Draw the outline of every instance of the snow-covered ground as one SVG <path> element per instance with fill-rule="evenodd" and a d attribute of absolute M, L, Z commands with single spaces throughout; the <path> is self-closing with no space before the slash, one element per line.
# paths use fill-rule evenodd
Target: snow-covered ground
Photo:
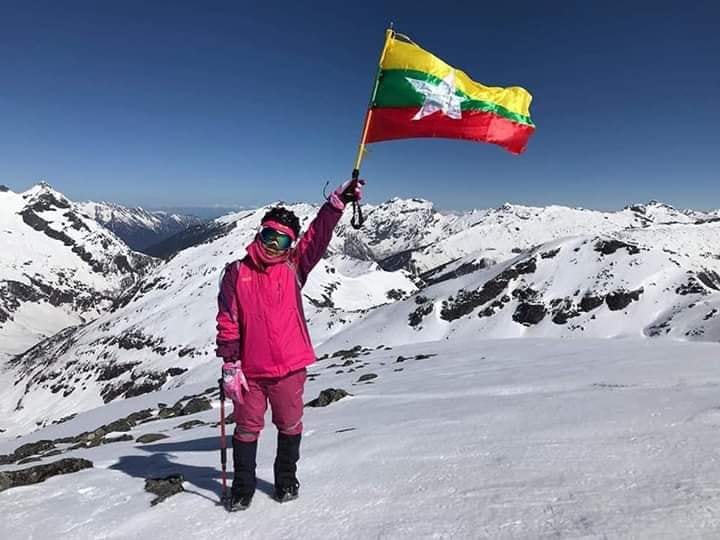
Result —
<path fill-rule="evenodd" d="M 281 506 L 270 499 L 275 430 L 266 427 L 259 450 L 259 493 L 246 513 L 228 514 L 216 503 L 220 490 L 217 427 L 201 426 L 185 431 L 174 426 L 189 419 L 217 421 L 218 408 L 188 417 L 160 420 L 134 428 L 131 434 L 164 433 L 170 437 L 154 443 L 119 442 L 65 454 L 93 460 L 95 468 L 51 479 L 42 484 L 0 491 L 0 538 L 364 538 L 720 538 L 720 350 L 717 343 L 689 343 L 666 339 L 460 340 L 375 348 L 348 360 L 328 357 L 313 366 L 305 397 L 308 401 L 326 387 L 344 388 L 354 395 L 323 408 L 307 409 L 300 467 L 301 499 Z M 0 455 L 26 442 L 78 434 L 128 414 L 212 386 L 217 365 L 199 365 L 194 384 L 115 402 L 24 437 L 0 443 Z M 144 478 L 183 473 L 186 491 L 150 508 L 151 494 L 143 492 Z M 355 384 L 360 375 L 377 374 L 370 383 Z"/>

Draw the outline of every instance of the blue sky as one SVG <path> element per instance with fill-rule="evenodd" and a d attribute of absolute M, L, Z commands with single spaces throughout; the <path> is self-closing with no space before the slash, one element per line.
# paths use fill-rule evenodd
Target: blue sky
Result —
<path fill-rule="evenodd" d="M 387 22 L 394 21 L 396 29 L 485 85 L 524 85 L 534 96 L 531 113 L 538 128 L 525 154 L 516 157 L 493 145 L 447 140 L 409 140 L 373 144 L 362 168 L 368 202 L 379 202 L 394 196 L 427 198 L 446 210 L 496 206 L 504 202 L 613 208 L 654 198 L 683 207 L 720 208 L 720 31 L 720 3 L 708 1 L 509 2 L 201 2 L 51 2 L 2 0 L 0 8 L 0 182 L 21 191 L 42 177 L 73 199 L 94 199 L 149 206 L 255 205 L 277 200 L 319 201 L 325 180 L 335 184 L 349 176 Z"/>

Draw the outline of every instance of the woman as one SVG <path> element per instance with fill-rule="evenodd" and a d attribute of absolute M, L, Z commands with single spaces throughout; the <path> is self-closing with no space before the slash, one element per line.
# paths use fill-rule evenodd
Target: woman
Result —
<path fill-rule="evenodd" d="M 274 466 L 274 496 L 277 501 L 284 502 L 297 498 L 299 485 L 296 472 L 302 430 L 303 394 L 307 366 L 316 360 L 303 313 L 301 291 L 311 270 L 323 256 L 346 203 L 361 199 L 363 180 L 349 180 L 333 192 L 299 240 L 300 222 L 293 212 L 281 207 L 272 208 L 261 220 L 261 229 L 247 249 L 247 256 L 227 265 L 220 286 L 217 321 L 217 355 L 224 359 L 223 374 L 226 395 L 234 401 L 235 431 L 233 437 L 234 478 L 231 491 L 230 510 L 246 509 L 250 504 L 256 488 L 256 464 L 257 442 L 264 425 L 264 415 L 269 401 L 272 412 L 272 421 L 278 429 L 277 451 Z"/>

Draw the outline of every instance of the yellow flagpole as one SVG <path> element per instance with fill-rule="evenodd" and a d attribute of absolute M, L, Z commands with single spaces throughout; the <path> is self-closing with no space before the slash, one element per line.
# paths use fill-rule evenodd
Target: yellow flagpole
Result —
<path fill-rule="evenodd" d="M 374 102 L 379 83 L 381 72 L 381 66 L 391 39 L 395 34 L 392 23 L 386 31 L 386 35 L 384 45 L 379 59 L 378 68 L 374 83 L 370 101 L 366 114 L 365 120 L 359 145 L 358 152 L 354 168 L 352 174 L 352 179 L 358 179 L 361 164 L 365 151 L 367 132 L 371 121 Z"/>

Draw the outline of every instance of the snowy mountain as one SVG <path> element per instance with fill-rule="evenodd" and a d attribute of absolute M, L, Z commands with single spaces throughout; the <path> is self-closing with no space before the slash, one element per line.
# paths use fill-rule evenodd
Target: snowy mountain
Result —
<path fill-rule="evenodd" d="M 682 212 L 657 202 L 630 206 L 616 213 L 555 206 L 538 208 L 506 204 L 496 209 L 451 214 L 438 212 L 429 201 L 394 199 L 378 206 L 366 205 L 367 224 L 360 232 L 349 227 L 350 211 L 338 226 L 327 255 L 313 272 L 303 292 L 313 342 L 337 350 L 382 343 L 391 345 L 471 338 L 669 336 L 682 339 L 716 341 L 720 339 L 718 291 L 720 287 L 720 224 L 711 214 Z M 213 352 L 217 283 L 226 262 L 242 257 L 267 207 L 230 214 L 181 234 L 168 254 L 181 249 L 126 291 L 110 312 L 66 330 L 13 358 L 3 375 L 10 390 L 0 395 L 1 428 L 13 435 L 110 401 L 186 384 L 195 368 L 216 362 Z M 301 203 L 290 205 L 306 227 L 319 207 Z"/>
<path fill-rule="evenodd" d="M 108 202 L 82 202 L 75 205 L 81 212 L 97 221 L 110 230 L 134 250 L 148 253 L 148 248 L 192 226 L 198 225 L 204 221 L 200 218 L 162 211 L 148 211 L 140 207 L 130 208 Z"/>
<path fill-rule="evenodd" d="M 91 320 L 111 307 L 116 296 L 122 291 L 136 284 L 153 263 L 153 259 L 130 250 L 123 242 L 92 219 L 85 216 L 76 205 L 42 182 L 23 193 L 16 193 L 6 188 L 0 191 L 0 358 L 19 353 L 41 340 L 67 327 Z"/>
<path fill-rule="evenodd" d="M 347 255 L 374 260 L 387 269 L 405 268 L 417 274 L 421 274 L 474 253 L 477 260 L 484 258 L 486 264 L 503 261 L 522 251 L 556 238 L 584 235 L 602 235 L 629 228 L 639 228 L 672 223 L 696 223 L 712 219 L 715 214 L 692 211 L 679 211 L 669 205 L 653 201 L 646 204 L 633 204 L 618 212 L 605 212 L 560 206 L 532 207 L 506 203 L 497 209 L 481 210 L 450 214 L 437 211 L 431 202 L 420 199 L 401 200 L 396 198 L 377 206 L 366 206 L 366 223 L 360 231 L 352 230 L 348 224 L 339 228 L 335 241 L 344 244 L 342 248 Z"/>
<path fill-rule="evenodd" d="M 471 267 L 475 259 L 469 257 L 450 266 L 434 277 L 432 284 L 409 298 L 377 309 L 329 340 L 325 345 L 340 348 L 356 344 L 365 345 L 364 336 L 383 335 L 388 345 L 461 338 L 553 337 L 570 338 L 584 337 L 669 336 L 690 340 L 720 341 L 720 222 L 686 225 L 666 225 L 642 229 L 628 229 L 604 236 L 577 236 L 542 244 L 499 264 L 456 273 L 453 269 L 459 266 Z"/>

